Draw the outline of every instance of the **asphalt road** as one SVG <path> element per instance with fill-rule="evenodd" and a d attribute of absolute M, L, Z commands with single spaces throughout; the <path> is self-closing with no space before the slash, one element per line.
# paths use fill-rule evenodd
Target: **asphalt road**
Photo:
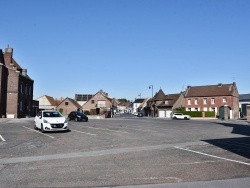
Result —
<path fill-rule="evenodd" d="M 33 119 L 0 120 L 0 187 L 119 187 L 130 188 L 134 187 L 151 188 L 171 187 L 175 188 L 190 187 L 244 187 L 248 188 L 250 183 L 250 126 L 244 121 L 227 121 L 213 120 L 209 121 L 193 120 L 174 120 L 151 118 L 139 118 L 131 116 L 116 116 L 116 118 L 99 120 L 91 120 L 87 122 L 69 122 L 71 131 L 65 132 L 47 133 L 43 134 L 33 129 Z"/>

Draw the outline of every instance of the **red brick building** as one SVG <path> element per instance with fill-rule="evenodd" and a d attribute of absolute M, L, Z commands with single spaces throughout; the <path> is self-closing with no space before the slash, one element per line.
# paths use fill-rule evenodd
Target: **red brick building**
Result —
<path fill-rule="evenodd" d="M 0 79 L 0 94 L 1 92 L 0 101 L 0 107 L 1 111 L 0 113 L 1 117 L 16 118 L 21 118 L 29 116 L 33 116 L 34 112 L 38 109 L 36 109 L 38 104 L 34 105 L 33 96 L 33 89 L 34 81 L 29 77 L 27 73 L 27 69 L 23 69 L 13 58 L 13 48 L 6 47 L 4 55 L 0 50 L 0 58 L 1 62 L 0 67 L 0 74 L 1 72 Z"/>
<path fill-rule="evenodd" d="M 4 56 L 2 51 L 0 48 L 0 118 L 3 117 L 5 117 L 6 113 L 7 102 L 6 98 L 7 100 L 7 81 L 8 73 L 8 69 L 5 65 Z"/>
<path fill-rule="evenodd" d="M 215 111 L 216 115 L 220 117 L 220 118 L 224 118 L 224 106 L 227 105 L 229 109 L 228 115 L 229 114 L 229 118 L 233 119 L 237 119 L 239 116 L 239 96 L 238 92 L 235 81 L 234 83 L 230 84 L 206 85 L 208 86 L 188 86 L 186 91 L 185 94 L 185 106 L 187 111 Z"/>

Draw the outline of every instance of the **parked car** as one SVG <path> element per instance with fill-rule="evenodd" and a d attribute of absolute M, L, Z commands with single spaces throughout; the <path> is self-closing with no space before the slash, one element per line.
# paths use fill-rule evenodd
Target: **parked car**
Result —
<path fill-rule="evenodd" d="M 34 130 L 39 129 L 42 131 L 40 132 L 51 131 L 65 131 L 69 130 L 68 127 L 68 121 L 60 112 L 53 110 L 45 110 L 38 112 L 34 120 Z"/>
<path fill-rule="evenodd" d="M 179 119 L 190 120 L 191 118 L 191 116 L 182 114 L 183 113 L 176 113 L 172 114 L 172 117 L 170 118 L 175 119 Z"/>
<path fill-rule="evenodd" d="M 139 112 L 137 116 L 139 117 L 143 117 L 143 113 L 141 112 Z"/>
<path fill-rule="evenodd" d="M 83 112 L 77 111 L 72 111 L 68 116 L 68 120 L 71 121 L 69 120 L 82 121 L 86 121 L 87 123 L 88 119 L 87 114 L 86 116 Z"/>
<path fill-rule="evenodd" d="M 136 116 L 138 115 L 138 112 L 133 112 L 133 115 Z"/>

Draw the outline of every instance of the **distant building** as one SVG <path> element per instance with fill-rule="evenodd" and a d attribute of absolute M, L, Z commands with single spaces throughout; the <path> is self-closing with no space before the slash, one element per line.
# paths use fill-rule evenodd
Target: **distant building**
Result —
<path fill-rule="evenodd" d="M 241 117 L 243 117 L 247 115 L 247 105 L 250 105 L 250 94 L 240 94 L 239 97 L 239 103 L 240 113 Z"/>
<path fill-rule="evenodd" d="M 47 95 L 44 95 L 40 97 L 35 100 L 39 101 L 39 110 L 50 110 L 54 109 L 55 110 L 58 104 L 56 100 L 52 97 Z"/>
<path fill-rule="evenodd" d="M 102 89 L 95 94 L 82 106 L 84 112 L 85 111 L 89 111 L 91 115 L 102 115 L 106 117 L 111 117 L 113 112 L 113 109 L 117 109 L 118 102 L 116 99 L 110 98 L 108 97 L 108 93 L 105 93 Z"/>
<path fill-rule="evenodd" d="M 10 118 L 21 118 L 29 116 L 32 116 L 37 109 L 37 105 L 32 105 L 34 104 L 33 97 L 33 89 L 34 81 L 29 77 L 27 73 L 27 69 L 23 69 L 13 58 L 13 49 L 8 46 L 5 50 L 4 55 L 1 49 L 0 52 L 0 95 L 1 93 L 0 100 L 0 116 Z"/>
<path fill-rule="evenodd" d="M 56 110 L 60 112 L 65 116 L 67 116 L 71 111 L 75 111 L 79 110 L 82 111 L 82 106 L 79 105 L 76 100 L 72 99 L 67 97 L 68 98 L 66 98 L 59 104 L 58 105 L 56 109 Z"/>
<path fill-rule="evenodd" d="M 75 94 L 75 99 L 79 104 L 79 105 L 83 106 L 87 101 L 93 97 L 93 94 Z"/>
<path fill-rule="evenodd" d="M 185 93 L 185 106 L 187 111 L 215 111 L 216 115 L 220 117 L 219 118 L 223 119 L 224 117 L 224 109 L 225 105 L 228 107 L 229 111 L 229 118 L 233 119 L 237 119 L 239 116 L 239 96 L 236 84 L 235 82 L 231 84 L 224 84 L 220 83 L 216 85 L 194 86 L 188 86 Z"/>

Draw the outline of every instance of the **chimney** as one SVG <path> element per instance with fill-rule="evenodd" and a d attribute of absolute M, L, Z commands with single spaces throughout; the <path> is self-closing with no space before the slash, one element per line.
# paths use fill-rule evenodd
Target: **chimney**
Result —
<path fill-rule="evenodd" d="M 9 47 L 9 44 L 6 49 L 5 47 L 5 55 L 4 53 L 5 64 L 8 66 L 13 65 L 12 62 L 13 49 Z"/>
<path fill-rule="evenodd" d="M 22 74 L 23 76 L 27 76 L 27 69 L 22 69 Z"/>

